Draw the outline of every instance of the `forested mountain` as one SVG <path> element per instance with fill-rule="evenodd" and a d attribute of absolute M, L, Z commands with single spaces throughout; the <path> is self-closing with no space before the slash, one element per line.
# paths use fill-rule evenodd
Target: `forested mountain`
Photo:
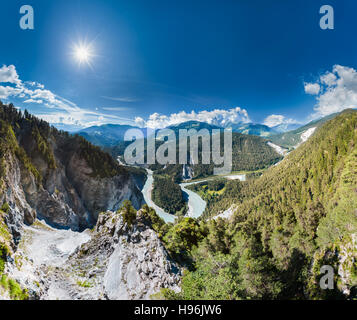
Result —
<path fill-rule="evenodd" d="M 94 126 L 90 127 L 80 130 L 77 134 L 84 137 L 87 140 L 95 145 L 103 147 L 110 147 L 115 146 L 120 143 L 124 141 L 124 136 L 127 130 L 133 129 L 137 129 L 141 130 L 140 128 L 134 126 L 126 125 L 108 124 L 98 126 Z M 145 133 L 146 135 L 146 130 L 142 130 L 145 137 Z"/>
<path fill-rule="evenodd" d="M 233 124 L 228 127 L 232 128 L 233 132 L 236 132 L 248 135 L 255 135 L 263 137 L 267 137 L 273 134 L 278 133 L 275 130 L 265 125 L 260 124 L 246 123 L 240 123 L 236 124 Z"/>
<path fill-rule="evenodd" d="M 24 212 L 26 219 L 31 222 L 34 218 L 34 212 L 51 224 L 60 227 L 69 227 L 75 229 L 81 229 L 95 224 L 99 211 L 113 207 L 118 207 L 124 198 L 131 199 L 138 209 L 142 202 L 142 196 L 135 182 L 133 172 L 120 165 L 107 153 L 78 135 L 70 136 L 67 132 L 59 131 L 46 122 L 31 115 L 25 110 L 24 115 L 12 105 L 4 105 L 0 103 L 0 148 L 1 153 L 0 164 L 1 183 L 0 198 L 1 203 L 9 203 L 11 212 L 18 210 Z"/>
<path fill-rule="evenodd" d="M 141 128 L 129 125 L 109 124 L 104 124 L 106 125 L 88 127 L 77 132 L 78 135 L 83 136 L 87 140 L 96 145 L 101 147 L 115 149 L 121 149 L 121 146 L 127 145 L 124 141 L 124 136 L 127 130 L 133 129 L 137 129 L 142 131 L 145 138 L 147 135 L 147 128 Z M 189 121 L 176 125 L 168 126 L 167 129 L 173 130 L 178 137 L 179 129 L 195 129 L 199 131 L 201 129 L 206 129 L 210 130 L 215 129 L 220 129 L 220 127 L 197 121 Z M 157 139 L 160 140 L 160 134 L 158 134 Z"/>
<path fill-rule="evenodd" d="M 198 131 L 202 129 L 206 129 L 210 131 L 211 133 L 212 129 L 222 129 L 221 127 L 203 122 L 197 121 L 189 121 L 178 124 L 169 126 L 166 128 L 174 131 L 177 136 L 178 136 L 180 128 L 181 130 L 183 129 L 187 130 L 194 129 Z"/>
<path fill-rule="evenodd" d="M 308 135 L 313 134 L 313 131 L 327 121 L 333 118 L 337 114 L 334 114 L 311 122 L 305 125 L 301 126 L 297 124 L 284 124 L 273 127 L 269 127 L 261 124 L 243 123 L 230 124 L 227 127 L 232 129 L 233 133 L 239 133 L 247 135 L 254 135 L 269 139 L 273 143 L 282 147 L 290 149 L 295 147 L 304 141 L 304 134 Z M 112 154 L 114 158 L 124 153 L 125 147 L 131 142 L 124 142 L 124 135 L 127 130 L 132 129 L 140 129 L 143 133 L 145 138 L 147 134 L 146 129 L 128 125 L 105 124 L 107 125 L 95 126 L 80 130 L 78 134 L 95 145 L 102 147 L 108 152 Z M 173 130 L 178 138 L 180 129 L 187 129 L 185 130 L 195 129 L 198 131 L 202 129 L 206 129 L 212 132 L 212 129 L 222 129 L 224 128 L 203 122 L 195 121 L 188 121 L 175 125 L 168 126 L 167 129 Z M 156 132 L 158 141 L 163 139 L 163 134 L 160 130 Z"/>
<path fill-rule="evenodd" d="M 124 136 L 126 131 L 130 129 L 140 129 L 143 133 L 145 138 L 147 134 L 146 128 L 139 128 L 134 126 L 126 125 L 107 124 L 105 125 L 88 127 L 77 132 L 78 135 L 82 136 L 87 140 L 96 145 L 102 147 L 112 153 L 115 158 L 122 153 L 125 148 L 129 143 L 124 142 Z M 288 128 L 271 128 L 265 125 L 249 123 L 238 123 L 234 124 L 229 124 L 226 128 L 231 128 L 233 132 L 249 135 L 254 135 L 264 137 L 276 136 L 276 140 L 280 136 L 279 132 L 285 132 L 289 130 Z M 184 129 L 188 130 L 193 129 L 199 131 L 202 129 L 208 129 L 211 133 L 213 129 L 219 129 L 223 130 L 225 128 L 203 122 L 197 121 L 189 121 L 178 124 L 169 126 L 166 128 L 174 131 L 177 137 L 179 136 L 179 130 Z M 162 140 L 164 133 L 157 129 L 156 133 L 157 135 L 155 139 Z"/>
<path fill-rule="evenodd" d="M 178 295 L 168 291 L 162 292 L 166 298 L 205 299 L 279 298 L 290 299 L 332 298 L 345 297 L 356 297 L 357 273 L 356 263 L 357 227 L 357 111 L 347 110 L 321 126 L 313 137 L 291 153 L 277 166 L 272 167 L 259 178 L 240 184 L 237 194 L 227 193 L 234 202 L 233 215 L 229 222 L 221 219 L 200 222 L 201 238 L 197 247 L 186 251 L 185 255 L 193 259 L 192 270 L 185 275 L 182 282 L 182 292 Z M 321 290 L 319 283 L 321 265 L 331 265 L 335 271 L 335 290 Z"/>
<path fill-rule="evenodd" d="M 270 128 L 276 133 L 282 133 L 298 129 L 300 126 L 301 128 L 301 124 L 297 123 L 284 123 L 277 125 Z"/>
<path fill-rule="evenodd" d="M 203 195 L 208 204 L 205 214 L 198 220 L 181 216 L 173 223 L 166 223 L 146 206 L 137 212 L 127 201 L 119 211 L 102 213 L 98 218 L 97 210 L 120 207 L 124 199 L 130 199 L 138 209 L 143 202 L 135 180 L 135 168 L 129 169 L 121 166 L 107 154 L 82 138 L 59 131 L 27 113 L 23 114 L 11 106 L 0 104 L 0 172 L 1 182 L 0 205 L 0 289 L 6 291 L 11 298 L 28 299 L 28 293 L 23 287 L 35 288 L 35 283 L 20 277 L 21 286 L 7 274 L 16 275 L 7 269 L 8 257 L 19 257 L 25 253 L 14 254 L 21 237 L 23 223 L 32 224 L 37 215 L 55 226 L 79 229 L 97 224 L 93 235 L 76 233 L 75 237 L 91 238 L 61 268 L 50 271 L 54 279 L 45 276 L 49 270 L 41 269 L 35 277 L 44 277 L 49 286 L 62 276 L 64 289 L 81 297 L 98 296 L 97 292 L 91 291 L 88 280 L 96 288 L 104 288 L 114 298 L 130 292 L 142 296 L 144 291 L 134 289 L 135 278 L 114 287 L 118 280 L 110 275 L 122 273 L 131 262 L 137 271 L 145 267 L 138 252 L 144 248 L 149 248 L 151 258 L 160 263 L 160 272 L 169 285 L 154 297 L 169 299 L 295 299 L 356 298 L 357 274 L 356 262 L 357 258 L 357 111 L 347 110 L 321 125 L 310 139 L 291 152 L 277 165 L 265 170 L 261 176 L 243 182 L 218 179 L 190 187 Z M 242 167 L 250 168 L 270 166 L 268 160 L 276 159 L 263 138 L 235 133 L 233 137 L 235 149 L 233 158 L 239 159 Z M 152 197 L 169 212 L 185 210 L 181 190 L 174 182 L 175 169 L 169 174 L 158 170 Z M 324 265 L 332 266 L 335 273 L 334 290 L 321 290 L 319 282 L 321 277 L 320 268 Z M 83 273 L 89 265 L 91 272 L 98 269 L 94 259 L 107 261 L 99 266 L 102 274 L 92 278 Z M 143 275 L 146 287 L 156 292 L 162 283 Z M 172 291 L 180 281 L 173 270 L 184 270 L 180 283 L 181 291 Z M 224 219 L 213 217 L 229 207 L 231 214 Z M 38 236 L 48 232 L 59 232 L 45 229 L 31 229 Z M 145 233 L 141 238 L 135 230 L 139 227 Z M 119 269 L 109 263 L 113 258 L 118 263 Z M 27 266 L 32 266 L 31 260 L 23 260 Z M 167 270 L 163 267 L 167 262 L 171 267 Z M 85 269 L 75 271 L 78 265 Z M 35 246 L 33 241 L 25 245 Z"/>
<path fill-rule="evenodd" d="M 272 135 L 269 138 L 272 142 L 282 147 L 290 149 L 295 147 L 299 145 L 300 143 L 304 142 L 304 133 L 308 135 L 313 134 L 315 129 L 319 128 L 322 125 L 327 121 L 335 117 L 336 113 L 331 115 L 327 116 L 318 120 L 313 121 L 303 126 L 298 127 L 298 128 L 293 130 Z"/>
<path fill-rule="evenodd" d="M 253 171 L 267 168 L 281 160 L 282 156 L 277 153 L 274 149 L 267 144 L 267 140 L 263 138 L 256 136 L 245 135 L 233 132 L 232 135 L 232 171 Z M 202 178 L 213 174 L 213 170 L 216 165 L 211 161 L 210 165 L 202 164 L 201 144 L 199 144 L 199 164 L 189 165 L 193 170 L 193 174 L 192 178 Z M 156 165 L 151 168 L 158 170 L 157 173 L 163 174 L 167 174 L 174 177 L 176 181 L 180 181 L 182 178 L 182 171 L 183 173 L 182 165 L 169 165 L 165 166 L 161 165 Z M 188 162 L 190 158 L 190 152 L 188 152 Z M 223 155 L 223 146 L 220 151 Z M 178 149 L 177 151 L 177 159 L 178 157 Z"/>

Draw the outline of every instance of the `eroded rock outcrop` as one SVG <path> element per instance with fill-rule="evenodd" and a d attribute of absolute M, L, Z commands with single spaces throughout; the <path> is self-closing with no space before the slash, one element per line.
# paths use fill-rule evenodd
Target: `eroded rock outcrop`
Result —
<path fill-rule="evenodd" d="M 13 107 L 0 104 L 0 143 L 1 165 L 0 180 L 1 184 L 0 197 L 0 204 L 7 202 L 10 207 L 10 214 L 7 221 L 13 232 L 15 238 L 19 238 L 16 231 L 21 221 L 30 224 L 35 220 L 36 215 L 54 227 L 81 230 L 95 225 L 99 212 L 106 210 L 117 210 L 124 200 L 130 200 L 135 208 L 139 209 L 144 202 L 142 195 L 138 186 L 138 178 L 99 148 L 92 145 L 81 137 L 73 136 L 55 129 L 45 122 L 28 114 L 24 116 Z"/>
<path fill-rule="evenodd" d="M 169 256 L 155 231 L 151 228 L 151 224 L 144 216 L 141 209 L 137 213 L 136 219 L 132 225 L 128 224 L 120 213 L 115 213 L 108 211 L 100 215 L 95 230 L 90 241 L 82 245 L 69 260 L 73 265 L 84 271 L 86 275 L 82 281 L 90 281 L 95 289 L 88 292 L 94 291 L 101 292 L 100 296 L 111 300 L 134 299 L 148 299 L 162 288 L 169 288 L 178 291 L 181 272 L 179 267 Z"/>
<path fill-rule="evenodd" d="M 17 290 L 23 298 L 27 297 L 27 290 L 30 298 L 52 297 L 60 292 L 64 293 L 60 298 L 77 298 L 80 285 L 74 281 L 75 277 L 66 273 L 64 263 L 73 249 L 84 241 L 83 233 L 74 232 L 91 228 L 96 225 L 99 212 L 119 209 L 125 200 L 129 200 L 137 210 L 145 202 L 139 188 L 143 176 L 118 164 L 111 156 L 81 137 L 57 130 L 44 121 L 32 116 L 26 112 L 22 114 L 12 105 L 3 105 L 0 101 L 0 277 L 5 277 L 6 281 L 15 281 Z M 89 298 L 101 298 L 99 289 L 93 294 L 89 294 Z M 31 226 L 35 222 L 42 219 L 46 222 Z M 76 275 L 76 268 L 68 270 Z M 9 293 L 11 298 L 15 297 L 14 293 Z M 69 244 L 68 239 L 75 242 Z M 43 262 L 39 257 L 42 253 Z M 56 272 L 57 268 L 63 272 Z"/>
<path fill-rule="evenodd" d="M 92 230 L 87 229 L 83 232 L 55 229 L 37 220 L 33 225 L 24 227 L 23 235 L 13 259 L 6 264 L 6 273 L 28 291 L 30 299 L 57 300 L 87 300 L 108 299 L 112 300 L 141 299 L 149 299 L 162 288 L 168 288 L 178 291 L 180 282 L 181 270 L 177 264 L 170 258 L 167 252 L 143 211 L 139 210 L 136 214 L 135 220 L 130 223 L 126 222 L 121 212 L 107 212 L 100 214 L 96 227 Z"/>

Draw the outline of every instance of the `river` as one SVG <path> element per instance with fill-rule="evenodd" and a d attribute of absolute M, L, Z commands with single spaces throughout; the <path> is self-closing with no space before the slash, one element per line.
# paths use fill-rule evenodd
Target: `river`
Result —
<path fill-rule="evenodd" d="M 179 184 L 184 195 L 185 200 L 188 204 L 188 209 L 187 216 L 197 218 L 201 216 L 205 209 L 207 204 L 198 194 L 186 188 L 188 186 L 194 184 L 203 182 L 208 180 L 198 180 L 198 181 L 183 183 Z M 144 199 L 148 206 L 154 208 L 157 214 L 166 222 L 174 222 L 176 217 L 175 215 L 166 212 L 161 208 L 154 203 L 151 198 L 151 194 L 153 187 L 153 171 L 146 168 L 147 174 L 147 179 L 142 191 Z M 246 181 L 246 177 L 245 173 L 240 175 L 232 175 L 224 176 L 225 178 L 233 180 L 238 179 L 242 181 Z"/>
<path fill-rule="evenodd" d="M 180 186 L 184 194 L 185 199 L 188 204 L 188 211 L 187 215 L 191 217 L 198 218 L 204 211 L 206 207 L 206 203 L 199 195 L 192 191 L 185 188 L 187 186 L 196 183 L 203 182 L 201 181 L 192 182 L 188 183 L 184 183 L 180 184 Z M 147 169 L 147 179 L 142 191 L 145 202 L 151 207 L 155 209 L 156 213 L 166 222 L 174 222 L 176 216 L 166 212 L 161 208 L 154 203 L 151 198 L 151 194 L 153 187 L 153 174 L 152 170 Z"/>
<path fill-rule="evenodd" d="M 164 210 L 159 207 L 152 201 L 151 196 L 152 191 L 153 187 L 153 174 L 152 170 L 146 169 L 147 171 L 147 179 L 145 184 L 142 190 L 142 193 L 145 201 L 148 206 L 154 208 L 157 214 L 166 222 L 174 222 L 174 221 L 176 217 L 173 215 L 164 211 Z"/>

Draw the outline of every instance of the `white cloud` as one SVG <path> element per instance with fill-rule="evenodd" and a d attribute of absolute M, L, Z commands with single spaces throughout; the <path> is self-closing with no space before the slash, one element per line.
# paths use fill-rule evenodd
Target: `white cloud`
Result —
<path fill-rule="evenodd" d="M 272 127 L 283 124 L 288 124 L 297 123 L 297 121 L 293 119 L 287 118 L 286 117 L 282 115 L 277 115 L 273 114 L 269 116 L 264 120 L 264 125 L 271 127 Z"/>
<path fill-rule="evenodd" d="M 132 108 L 122 107 L 102 107 L 101 109 L 105 110 L 106 111 L 117 111 L 115 112 L 122 111 L 126 111 L 131 109 Z M 98 108 L 95 109 L 98 110 Z"/>
<path fill-rule="evenodd" d="M 7 99 L 8 97 L 13 96 L 20 95 L 22 91 L 20 88 L 8 86 L 0 86 L 0 99 Z"/>
<path fill-rule="evenodd" d="M 357 72 L 355 69 L 339 65 L 335 65 L 331 72 L 327 72 L 319 78 L 315 85 L 320 87 L 319 93 L 316 98 L 317 102 L 314 109 L 315 113 L 310 117 L 315 118 L 324 116 L 341 111 L 348 108 L 357 108 Z"/>
<path fill-rule="evenodd" d="M 246 110 L 238 107 L 226 110 L 224 109 L 217 109 L 210 111 L 206 111 L 206 110 L 198 112 L 192 111 L 191 113 L 187 113 L 184 111 L 179 112 L 168 115 L 164 115 L 157 113 L 151 114 L 146 122 L 142 117 L 135 117 L 135 122 L 139 127 L 161 128 L 180 123 L 193 120 L 198 121 L 205 122 L 210 124 L 219 126 L 226 127 L 230 124 L 242 122 L 246 123 L 251 121 Z"/>
<path fill-rule="evenodd" d="M 335 84 L 337 79 L 336 75 L 333 73 L 327 72 L 327 73 L 321 76 L 320 79 L 322 84 L 327 84 L 325 85 L 331 86 Z"/>
<path fill-rule="evenodd" d="M 134 122 L 132 120 L 119 117 L 115 115 L 98 112 L 98 110 L 94 111 L 88 109 L 80 108 L 74 103 L 57 95 L 50 90 L 46 89 L 44 85 L 34 81 L 21 81 L 14 65 L 6 66 L 5 65 L 0 68 L 0 83 L 4 83 L 11 84 L 4 86 L 0 85 L 0 99 L 16 98 L 24 104 L 36 104 L 45 107 L 49 111 L 42 113 L 33 113 L 37 116 L 53 124 L 65 124 L 85 127 L 93 125 L 97 125 L 104 124 L 109 122 L 113 123 L 130 122 Z"/>
<path fill-rule="evenodd" d="M 56 99 L 56 95 L 51 92 L 51 91 L 44 89 L 37 89 L 30 93 L 31 98 L 34 99 L 42 99 L 45 101 L 46 101 L 51 104 L 55 104 L 59 101 Z"/>
<path fill-rule="evenodd" d="M 33 81 L 27 81 L 26 84 L 31 85 L 29 86 L 36 87 L 42 89 L 44 89 L 45 86 L 43 84 Z"/>
<path fill-rule="evenodd" d="M 135 121 L 134 119 L 136 125 L 140 127 L 145 127 L 146 125 L 146 124 L 145 120 L 141 117 L 135 117 Z"/>
<path fill-rule="evenodd" d="M 8 65 L 10 66 L 3 65 L 0 69 L 0 83 L 10 83 L 18 85 L 21 85 L 21 81 L 16 71 L 16 69 L 14 65 Z"/>
<path fill-rule="evenodd" d="M 43 100 L 28 99 L 23 102 L 25 103 L 32 103 L 39 104 L 43 104 Z"/>
<path fill-rule="evenodd" d="M 316 95 L 320 92 L 320 85 L 317 83 L 305 83 L 304 86 L 305 91 L 307 94 Z"/>
<path fill-rule="evenodd" d="M 102 96 L 102 98 L 109 100 L 123 102 L 137 102 L 138 100 L 134 98 L 128 97 L 116 97 Z"/>

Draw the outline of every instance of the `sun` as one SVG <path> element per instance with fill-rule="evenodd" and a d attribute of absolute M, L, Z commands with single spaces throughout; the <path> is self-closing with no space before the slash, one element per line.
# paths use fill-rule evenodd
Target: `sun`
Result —
<path fill-rule="evenodd" d="M 80 48 L 77 48 L 75 53 L 76 57 L 79 62 L 87 62 L 89 61 L 90 53 L 88 49 L 89 48 L 82 47 L 78 47 Z"/>
<path fill-rule="evenodd" d="M 93 57 L 94 57 L 93 49 L 91 45 L 84 43 L 80 43 L 78 44 L 73 46 L 73 55 L 75 59 L 80 65 L 85 64 L 91 66 L 91 62 Z"/>

